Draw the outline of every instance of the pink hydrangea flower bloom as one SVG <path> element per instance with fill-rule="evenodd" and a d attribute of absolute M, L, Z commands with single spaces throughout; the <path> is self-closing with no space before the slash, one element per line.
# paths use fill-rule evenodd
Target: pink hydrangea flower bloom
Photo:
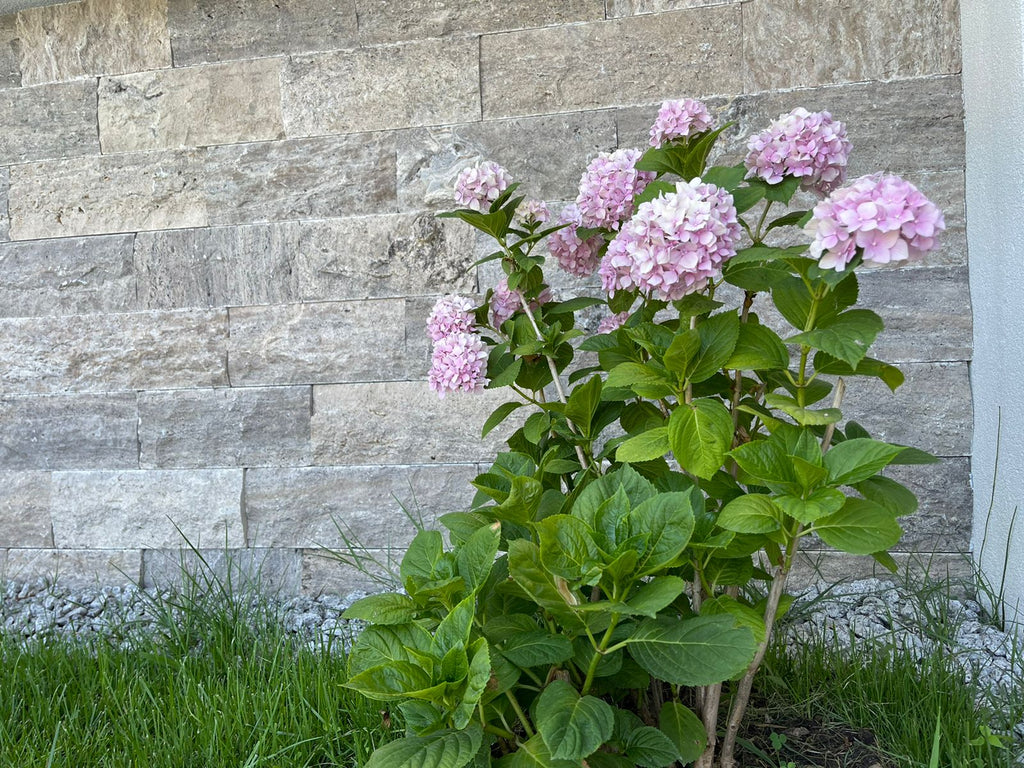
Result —
<path fill-rule="evenodd" d="M 611 332 L 621 327 L 627 321 L 630 316 L 630 312 L 626 311 L 602 319 L 598 326 L 597 332 L 602 334 Z"/>
<path fill-rule="evenodd" d="M 786 175 L 801 178 L 801 187 L 826 195 L 844 182 L 848 157 L 851 149 L 844 124 L 834 120 L 828 112 L 811 113 L 801 107 L 782 115 L 765 130 L 751 137 L 748 143 L 749 152 L 744 162 L 750 177 L 758 176 L 771 184 L 779 183 Z"/>
<path fill-rule="evenodd" d="M 715 123 L 706 105 L 701 100 L 687 99 L 666 101 L 662 104 L 654 124 L 650 130 L 650 146 L 659 147 L 673 139 L 682 138 L 709 130 Z"/>
<path fill-rule="evenodd" d="M 945 229 L 944 214 L 911 183 L 897 176 L 876 174 L 861 177 L 848 186 L 838 189 L 814 208 L 812 217 L 804 229 L 813 238 L 809 254 L 818 261 L 820 268 L 841 271 L 855 258 L 858 247 L 862 250 L 863 260 L 883 264 L 917 258 L 938 247 L 937 236 Z"/>
<path fill-rule="evenodd" d="M 525 223 L 547 223 L 551 218 L 551 213 L 547 205 L 544 201 L 528 198 L 523 200 L 517 208 L 516 215 L 520 222 Z"/>
<path fill-rule="evenodd" d="M 505 169 L 493 161 L 485 161 L 476 166 L 465 168 L 458 176 L 455 183 L 455 201 L 458 205 L 477 211 L 487 211 L 490 206 L 511 184 L 511 177 Z"/>
<path fill-rule="evenodd" d="M 709 280 L 719 275 L 723 263 L 735 254 L 741 231 L 732 195 L 714 185 L 695 180 L 676 184 L 676 191 L 643 204 L 610 244 L 599 271 L 604 289 L 613 296 L 616 290 L 635 290 L 661 300 L 677 300 L 706 286 Z"/>
<path fill-rule="evenodd" d="M 475 331 L 475 324 L 473 314 L 474 305 L 470 299 L 455 295 L 450 295 L 437 300 L 427 321 L 427 334 L 434 343 L 451 334 L 461 332 L 467 333 Z"/>
<path fill-rule="evenodd" d="M 519 292 L 510 290 L 506 278 L 502 278 L 494 288 L 490 304 L 494 327 L 498 327 L 523 308 Z M 529 305 L 531 310 L 551 301 L 552 297 L 550 289 L 545 287 L 535 300 L 531 301 Z"/>
<path fill-rule="evenodd" d="M 579 193 L 575 202 L 579 208 L 582 226 L 589 228 L 603 227 L 617 231 L 621 222 L 629 218 L 633 212 L 633 198 L 645 188 L 655 177 L 654 173 L 637 171 L 635 165 L 642 155 L 637 149 L 621 149 L 611 153 L 602 153 L 590 163 L 579 184 Z"/>
<path fill-rule="evenodd" d="M 445 336 L 436 343 L 433 350 L 432 363 L 428 376 L 429 387 L 443 399 L 446 393 L 460 391 L 470 392 L 482 389 L 487 382 L 485 374 L 488 355 L 482 338 L 476 333 L 459 333 Z"/>
<path fill-rule="evenodd" d="M 576 203 L 571 203 L 564 208 L 559 217 L 558 223 L 570 225 L 549 235 L 548 240 L 549 250 L 563 269 L 571 274 L 582 277 L 590 276 L 597 267 L 599 262 L 599 251 L 603 242 L 602 238 L 596 235 L 585 240 L 578 236 L 577 229 L 581 221 L 580 211 Z"/>

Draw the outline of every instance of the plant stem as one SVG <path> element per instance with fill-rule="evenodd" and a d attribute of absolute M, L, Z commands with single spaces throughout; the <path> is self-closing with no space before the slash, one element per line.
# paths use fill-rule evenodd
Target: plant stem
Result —
<path fill-rule="evenodd" d="M 581 690 L 581 695 L 586 695 L 592 686 L 596 671 L 600 661 L 605 654 L 610 644 L 614 630 L 619 620 L 619 614 L 613 614 L 610 624 L 604 635 L 593 656 L 588 667 L 587 675 Z"/>
<path fill-rule="evenodd" d="M 511 692 L 507 691 L 505 694 L 522 725 L 529 739 L 536 735 L 529 721 L 515 697 Z"/>

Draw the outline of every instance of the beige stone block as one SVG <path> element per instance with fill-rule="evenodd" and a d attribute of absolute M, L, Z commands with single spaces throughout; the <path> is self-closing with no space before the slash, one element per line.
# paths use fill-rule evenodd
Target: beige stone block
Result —
<path fill-rule="evenodd" d="M 302 559 L 299 551 L 294 549 L 203 549 L 198 551 L 185 549 L 144 550 L 142 554 L 142 584 L 143 588 L 178 589 L 196 586 L 208 594 L 216 593 L 221 587 L 231 595 L 240 596 L 251 590 L 263 597 L 284 599 L 298 594 L 301 590 L 302 570 Z"/>
<path fill-rule="evenodd" d="M 200 155 L 188 152 L 165 152 L 77 158 L 19 165 L 11 168 L 10 210 L 12 239 L 17 240 L 204 226 L 209 223 L 206 196 L 201 186 Z"/>
<path fill-rule="evenodd" d="M 608 18 L 615 18 L 625 16 L 659 13 L 691 8 L 695 8 L 744 2 L 747 0 L 607 0 L 607 12 Z"/>
<path fill-rule="evenodd" d="M 209 224 L 220 225 L 296 219 L 328 218 L 354 214 L 387 212 L 395 210 L 395 133 L 378 133 L 220 146 L 207 149 L 202 170 L 205 196 L 209 203 Z M 183 226 L 202 226 L 205 222 Z M 168 227 L 145 227 L 160 230 Z"/>
<path fill-rule="evenodd" d="M 425 381 L 396 381 L 392 382 L 327 385 L 315 387 L 312 432 L 315 463 L 322 465 L 349 464 L 402 464 L 489 461 L 503 448 L 504 442 L 526 417 L 525 413 L 517 420 L 515 414 L 481 441 L 482 427 L 490 413 L 503 402 L 516 399 L 510 392 L 498 390 L 450 394 L 442 400 L 430 389 Z"/>
<path fill-rule="evenodd" d="M 486 118 L 568 111 L 629 104 L 645 104 L 682 93 L 697 97 L 718 93 L 734 93 L 742 90 L 741 41 L 742 36 L 740 5 L 725 5 L 598 22 L 488 35 L 481 38 L 481 74 L 483 93 L 483 113 Z M 594 52 L 599 52 L 603 65 L 594 65 Z"/>
<path fill-rule="evenodd" d="M 175 65 L 180 66 L 203 62 L 257 58 L 299 52 L 351 48 L 356 46 L 357 17 L 354 0 L 279 0 L 275 2 L 221 2 L 217 0 L 168 0 L 168 22 Z"/>
<path fill-rule="evenodd" d="M 311 392 L 309 387 L 269 387 L 157 392 L 139 393 L 139 427 L 140 463 L 143 468 L 167 468 L 306 465 L 311 463 L 310 430 Z"/>
<path fill-rule="evenodd" d="M 81 549 L 8 549 L 2 577 L 6 579 L 21 582 L 30 582 L 40 578 L 62 585 L 87 587 L 125 585 L 139 585 L 141 573 L 141 554 L 140 550 L 103 548 L 85 548 Z"/>
<path fill-rule="evenodd" d="M 387 43 L 462 34 L 485 33 L 514 29 L 551 26 L 604 19 L 604 0 L 563 0 L 557 3 L 538 3 L 531 0 L 482 0 L 471 2 L 450 3 L 432 0 L 357 0 L 360 40 L 365 44 Z"/>
<path fill-rule="evenodd" d="M 798 553 L 787 587 L 791 591 L 814 585 L 827 585 L 868 578 L 903 581 L 908 580 L 912 583 L 920 583 L 925 574 L 938 581 L 949 581 L 954 589 L 961 587 L 973 587 L 976 581 L 970 557 L 962 553 L 917 554 L 899 553 L 892 554 L 899 570 L 895 575 L 868 556 L 858 556 L 832 551 L 807 551 Z"/>
<path fill-rule="evenodd" d="M 402 209 L 454 208 L 454 182 L 460 171 L 484 160 L 497 162 L 508 170 L 514 180 L 523 183 L 520 192 L 531 197 L 547 200 L 572 199 L 576 197 L 579 180 L 589 162 L 600 152 L 613 150 L 616 145 L 616 129 L 612 113 L 606 111 L 563 114 L 468 123 L 452 126 L 419 129 L 401 132 L 398 145 L 398 198 Z"/>
<path fill-rule="evenodd" d="M 330 553 L 322 549 L 301 550 L 302 560 L 302 592 L 306 595 L 332 594 L 355 597 L 386 591 L 398 591 L 401 587 L 399 568 L 403 552 L 399 549 L 389 550 L 366 550 L 358 566 L 339 560 Z"/>
<path fill-rule="evenodd" d="M 25 472 L 9 471 L 0 471 L 0 548 L 53 548 L 53 539 L 50 515 L 51 477 L 50 472 L 34 471 Z"/>
<path fill-rule="evenodd" d="M 23 88 L 0 89 L 0 163 L 9 164 L 98 153 L 99 146 L 96 135 L 96 97 L 95 82 L 82 81 Z"/>
<path fill-rule="evenodd" d="M 104 153 L 167 149 L 280 139 L 284 135 L 280 99 L 280 81 L 283 59 L 259 59 L 251 61 L 180 68 L 101 78 L 99 85 L 98 117 L 100 142 Z"/>
<path fill-rule="evenodd" d="M 0 168 L 0 242 L 4 242 L 9 240 L 10 221 L 8 211 L 9 183 L 9 170 L 6 168 Z"/>
<path fill-rule="evenodd" d="M 399 300 L 376 300 L 364 302 L 333 302 L 230 309 L 229 366 L 232 386 L 250 386 L 392 379 L 405 377 L 408 367 L 406 360 L 404 301 Z"/>
<path fill-rule="evenodd" d="M 167 0 L 86 0 L 80 3 L 61 4 L 24 10 L 17 14 L 17 32 L 20 39 L 21 70 L 24 85 L 154 69 L 171 66 L 171 52 L 167 26 Z"/>
<path fill-rule="evenodd" d="M 103 391 L 226 386 L 227 314 L 222 311 L 179 311 L 97 315 L 75 315 L 59 318 L 25 318 L 0 320 L 0 331 L 6 340 L 0 351 L 0 367 L 4 372 L 5 385 L 21 393 L 48 393 L 66 391 Z"/>
<path fill-rule="evenodd" d="M 0 88 L 14 88 L 21 85 L 20 53 L 20 43 L 17 32 L 16 21 L 17 17 L 13 13 L 0 17 Z"/>
<path fill-rule="evenodd" d="M 27 241 L 0 244 L 0 316 L 17 317 L 130 311 L 136 308 L 136 283 L 132 260 L 132 235 L 116 235 L 93 237 Z"/>
<path fill-rule="evenodd" d="M 285 129 L 290 137 L 346 133 L 459 122 L 478 119 L 480 115 L 480 83 L 477 39 L 461 38 L 418 41 L 392 47 L 379 47 L 290 57 L 281 82 Z"/>
<path fill-rule="evenodd" d="M 417 524 L 436 528 L 438 516 L 452 511 L 468 509 L 475 491 L 468 482 L 479 473 L 474 465 L 452 464 L 428 466 L 370 467 L 259 468 L 248 470 L 246 476 L 245 507 L 249 545 L 260 547 L 313 547 L 344 548 L 346 538 L 363 547 L 375 548 L 406 547 L 415 534 Z"/>
<path fill-rule="evenodd" d="M 55 542 L 59 548 L 126 548 L 159 549 L 186 547 L 242 547 L 244 538 L 241 512 L 243 469 L 209 469 L 205 470 L 171 470 L 59 472 L 53 474 L 52 509 Z"/>
<path fill-rule="evenodd" d="M 0 398 L 0 468 L 7 470 L 105 469 L 138 468 L 138 411 L 135 393 L 87 394 L 72 395 L 20 396 L 8 395 Z"/>

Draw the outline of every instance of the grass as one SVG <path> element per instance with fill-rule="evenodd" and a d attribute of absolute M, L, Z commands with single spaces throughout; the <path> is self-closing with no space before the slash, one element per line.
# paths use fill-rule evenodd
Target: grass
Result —
<path fill-rule="evenodd" d="M 311 648 L 286 634 L 263 603 L 257 602 L 257 620 L 246 619 L 245 602 L 216 596 L 207 598 L 192 596 L 177 601 L 156 600 L 153 607 L 161 613 L 162 634 L 138 641 L 129 650 L 116 640 L 56 641 L 23 646 L 0 636 L 0 766 L 93 767 L 199 768 L 277 766 L 359 766 L 390 733 L 383 725 L 379 707 L 339 687 L 345 678 L 345 656 L 326 646 Z"/>

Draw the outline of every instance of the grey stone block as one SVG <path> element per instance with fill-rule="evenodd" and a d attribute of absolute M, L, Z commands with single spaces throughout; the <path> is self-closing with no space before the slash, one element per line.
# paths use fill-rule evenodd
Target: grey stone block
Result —
<path fill-rule="evenodd" d="M 16 23 L 16 17 L 13 13 L 0 17 L 0 88 L 14 88 L 21 85 L 20 53 L 20 43 L 17 32 Z"/>
<path fill-rule="evenodd" d="M 434 0 L 388 0 L 384 2 L 357 0 L 360 40 L 365 44 L 396 42 L 461 34 L 484 33 L 516 29 L 558 25 L 604 19 L 604 0 L 564 0 L 558 3 L 537 3 L 530 0 L 484 0 L 480 2 L 439 3 Z"/>
<path fill-rule="evenodd" d="M 19 548 L 50 548 L 54 547 L 50 515 L 51 477 L 49 472 L 26 472 L 0 471 L 0 548 L 10 547 Z"/>
<path fill-rule="evenodd" d="M 847 389 L 842 408 L 845 418 L 859 422 L 877 439 L 917 447 L 941 457 L 969 456 L 971 450 L 972 412 L 968 363 L 916 363 L 899 366 L 906 376 L 906 383 L 893 395 L 881 381 L 857 378 L 847 382 Z"/>
<path fill-rule="evenodd" d="M 231 384 L 235 386 L 250 386 L 392 379 L 404 377 L 408 368 L 405 350 L 404 303 L 400 300 L 377 300 L 364 302 L 336 302 L 230 309 L 229 367 Z"/>
<path fill-rule="evenodd" d="M 745 80 L 743 90 L 749 92 L 831 83 L 894 79 L 960 72 L 959 0 L 909 0 L 902 2 L 875 0 L 854 5 L 831 6 L 826 14 L 816 0 L 753 0 L 743 6 L 743 39 Z"/>
<path fill-rule="evenodd" d="M 0 244 L 0 316 L 17 317 L 130 311 L 136 308 L 136 282 L 132 261 L 132 235 L 116 235 L 94 237 L 28 241 Z"/>
<path fill-rule="evenodd" d="M 232 224 L 291 219 L 324 218 L 363 213 L 381 213 L 395 209 L 395 139 L 392 133 L 306 139 L 215 147 L 207 151 L 203 169 L 210 224 Z"/>
<path fill-rule="evenodd" d="M 717 5 L 745 2 L 747 0 L 607 0 L 607 14 L 609 18 L 656 13 L 692 8 L 696 8 Z"/>
<path fill-rule="evenodd" d="M 936 580 L 949 580 L 954 584 L 975 584 L 975 577 L 970 558 L 962 553 L 931 554 L 925 555 L 898 553 L 892 554 L 899 569 L 897 577 L 869 556 L 858 556 L 832 551 L 808 551 L 798 553 L 788 584 L 790 591 L 808 586 L 833 584 L 865 578 L 894 579 L 908 579 L 913 583 L 919 583 L 925 574 Z"/>
<path fill-rule="evenodd" d="M 0 468 L 7 470 L 92 469 L 138 468 L 138 413 L 135 393 L 119 394 L 91 394 L 47 396 L 5 396 L 0 399 Z"/>
<path fill-rule="evenodd" d="M 167 0 L 87 0 L 83 2 L 28 9 L 17 14 L 17 29 L 21 44 L 22 83 L 27 85 L 101 75 L 141 71 L 171 66 L 171 53 L 167 25 Z"/>
<path fill-rule="evenodd" d="M 476 38 L 459 37 L 411 42 L 392 47 L 379 47 L 290 57 L 281 80 L 281 95 L 286 132 L 291 137 L 370 131 L 413 126 L 444 124 L 479 119 L 480 112 L 479 48 Z"/>
<path fill-rule="evenodd" d="M 402 549 L 384 550 L 368 550 L 364 553 L 366 557 L 358 566 L 342 562 L 323 549 L 301 549 L 302 563 L 302 591 L 304 595 L 317 596 L 323 594 L 332 594 L 357 597 L 384 591 L 396 591 L 400 589 L 399 567 L 403 553 Z"/>
<path fill-rule="evenodd" d="M 493 117 L 558 112 L 628 104 L 644 104 L 681 93 L 697 97 L 714 93 L 733 93 L 742 90 L 741 42 L 742 36 L 740 5 L 728 5 L 606 21 L 484 36 L 481 41 L 481 69 L 484 117 Z M 607 65 L 597 68 L 592 63 L 595 50 Z"/>
<path fill-rule="evenodd" d="M 0 331 L 7 341 L 0 350 L 0 369 L 4 370 L 6 385 L 22 393 L 45 393 L 65 391 L 103 391 L 226 386 L 227 315 L 225 311 L 188 311 L 98 315 L 74 315 L 58 318 L 24 318 L 0 320 Z"/>
<path fill-rule="evenodd" d="M 516 420 L 516 413 L 481 441 L 481 430 L 486 419 L 500 403 L 516 399 L 510 392 L 497 390 L 450 394 L 442 400 L 429 389 L 425 381 L 397 381 L 376 383 L 315 386 L 312 431 L 315 463 L 322 465 L 349 464 L 410 464 L 435 462 L 442 463 L 491 460 L 510 433 L 520 426 L 525 414 Z"/>
<path fill-rule="evenodd" d="M 310 430 L 311 392 L 309 387 L 272 387 L 159 392 L 144 392 L 139 394 L 139 421 L 140 463 L 143 468 L 178 468 L 274 465 L 306 465 L 311 463 Z"/>
<path fill-rule="evenodd" d="M 416 527 L 409 516 L 431 527 L 440 514 L 468 508 L 474 492 L 468 482 L 478 473 L 475 465 L 372 467 L 257 468 L 246 471 L 245 503 L 248 545 L 264 547 L 317 547 L 344 548 L 346 537 L 361 546 L 372 548 L 405 547 L 416 533 Z"/>
<path fill-rule="evenodd" d="M 53 521 L 55 542 L 59 548 L 125 548 L 162 549 L 186 546 L 205 547 L 242 547 L 244 538 L 241 511 L 243 469 L 213 469 L 208 470 L 175 470 L 56 472 L 53 476 Z"/>
<path fill-rule="evenodd" d="M 139 585 L 141 573 L 141 552 L 136 549 L 105 548 L 17 549 L 8 550 L 3 575 L 6 579 L 27 582 L 42 578 L 54 583 L 70 587 L 80 586 L 85 587 L 127 585 Z"/>
<path fill-rule="evenodd" d="M 219 585 L 233 595 L 240 595 L 253 589 L 257 594 L 274 598 L 286 598 L 300 594 L 302 578 L 302 557 L 297 549 L 227 549 L 221 548 L 195 551 L 190 549 L 144 550 L 142 554 L 142 587 L 147 588 L 180 588 L 195 585 L 208 593 L 216 591 Z"/>
<path fill-rule="evenodd" d="M 6 167 L 0 169 L 0 242 L 9 241 L 9 236 L 10 222 L 8 208 L 9 186 L 10 182 L 9 171 Z"/>
<path fill-rule="evenodd" d="M 11 237 L 15 239 L 32 239 L 201 226 L 209 224 L 206 194 L 202 188 L 201 154 L 194 152 L 162 152 L 76 158 L 18 165 L 12 168 L 10 197 Z"/>
<path fill-rule="evenodd" d="M 9 164 L 46 159 L 98 153 L 99 145 L 96 134 L 96 95 L 95 84 L 92 80 L 30 87 L 0 90 L 0 163 Z"/>
<path fill-rule="evenodd" d="M 301 2 L 249 2 L 227 3 L 216 0 L 168 0 L 167 9 L 171 44 L 175 66 L 234 59 L 249 59 L 290 53 L 355 47 L 357 43 L 356 7 L 353 0 L 305 0 Z"/>
<path fill-rule="evenodd" d="M 99 85 L 98 120 L 100 140 L 104 153 L 140 151 L 279 139 L 284 135 L 280 96 L 283 59 L 258 59 L 258 60 L 144 72 L 137 74 L 101 78 Z M 92 98 L 94 109 L 96 96 L 94 91 Z M 95 137 L 95 122 L 91 128 Z"/>
<path fill-rule="evenodd" d="M 610 112 L 590 112 L 472 123 L 454 126 L 406 131 L 399 134 L 398 157 L 398 198 L 402 209 L 419 209 L 425 207 L 454 208 L 454 181 L 460 170 L 483 160 L 495 161 L 508 169 L 514 180 L 522 183 L 521 193 L 544 200 L 575 199 L 580 178 L 588 162 L 600 152 L 615 149 L 616 137 L 614 119 Z"/>
<path fill-rule="evenodd" d="M 925 267 L 913 268 L 865 270 L 859 277 L 860 303 L 878 313 L 884 321 L 886 328 L 879 336 L 871 351 L 872 356 L 892 363 L 946 361 L 970 361 L 973 349 L 971 304 L 966 267 Z"/>

